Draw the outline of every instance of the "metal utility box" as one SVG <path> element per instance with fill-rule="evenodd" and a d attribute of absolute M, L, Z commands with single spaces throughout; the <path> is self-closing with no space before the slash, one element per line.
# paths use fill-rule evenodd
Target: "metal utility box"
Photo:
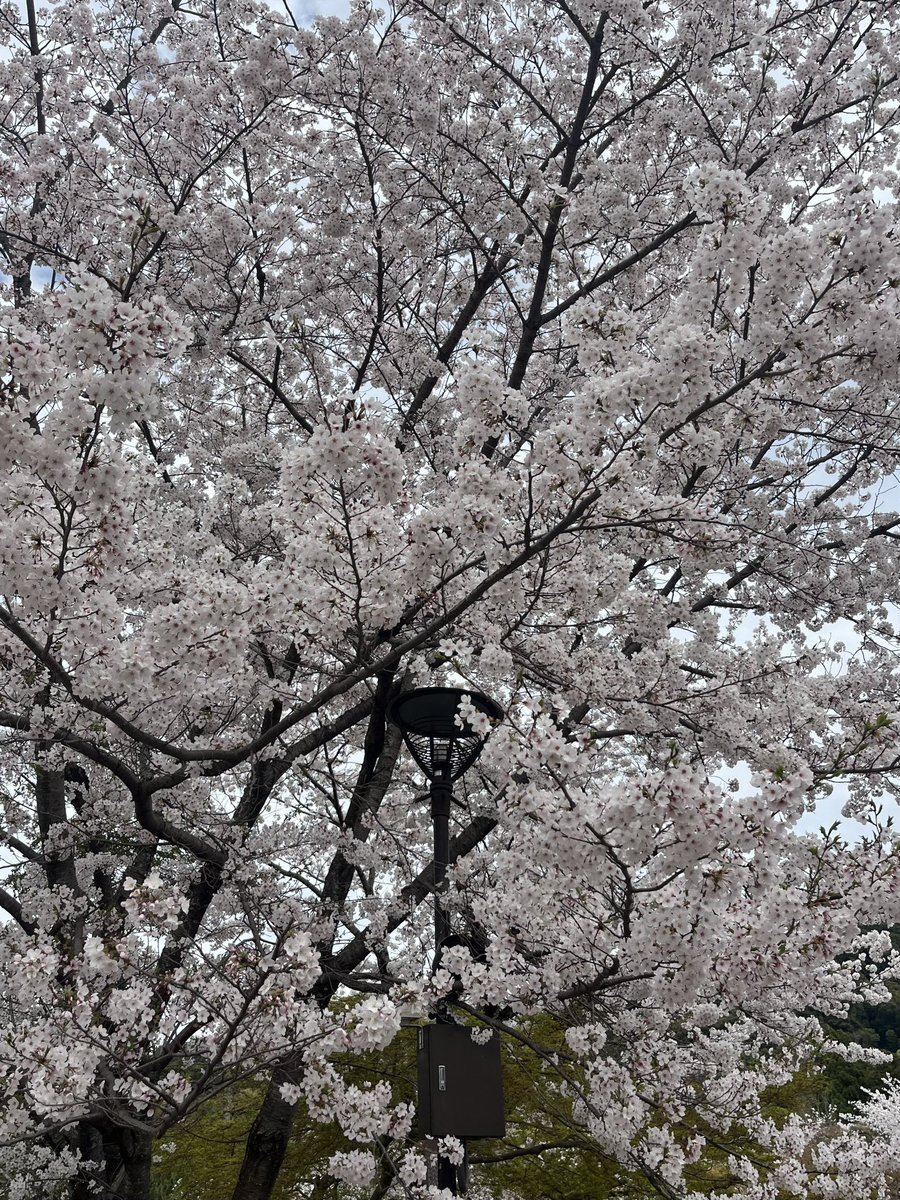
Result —
<path fill-rule="evenodd" d="M 476 1138 L 499 1138 L 505 1136 L 505 1120 L 499 1040 L 495 1033 L 487 1044 L 482 1045 L 472 1040 L 470 1028 L 452 1024 L 432 1024 L 418 1029 L 418 1103 L 417 1124 L 419 1136 L 426 1137 L 454 1136 L 461 1139 Z"/>

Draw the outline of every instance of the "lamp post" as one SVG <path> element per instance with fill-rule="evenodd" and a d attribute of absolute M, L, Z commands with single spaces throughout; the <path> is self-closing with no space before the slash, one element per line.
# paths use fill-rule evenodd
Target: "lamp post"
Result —
<path fill-rule="evenodd" d="M 397 697 L 390 706 L 389 717 L 400 729 L 407 747 L 430 783 L 429 796 L 433 827 L 433 862 L 434 942 L 433 973 L 439 966 L 443 947 L 450 933 L 448 916 L 441 903 L 440 893 L 449 865 L 449 818 L 453 799 L 452 784 L 474 764 L 484 746 L 485 736 L 476 732 L 459 714 L 459 707 L 464 698 L 478 711 L 493 721 L 502 720 L 503 710 L 494 701 L 479 693 L 450 687 L 430 687 L 411 690 Z M 449 1159 L 438 1156 L 438 1186 L 457 1194 L 457 1168 Z"/>

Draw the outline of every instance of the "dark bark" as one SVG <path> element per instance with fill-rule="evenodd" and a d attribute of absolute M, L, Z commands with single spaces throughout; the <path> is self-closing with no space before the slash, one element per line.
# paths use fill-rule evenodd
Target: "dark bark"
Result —
<path fill-rule="evenodd" d="M 367 841 L 369 831 L 364 819 L 376 813 L 389 787 L 400 751 L 401 736 L 398 728 L 387 723 L 387 707 L 400 689 L 394 682 L 395 668 L 379 674 L 374 703 L 365 738 L 363 760 L 344 820 L 344 827 L 351 830 L 356 841 Z M 355 869 L 339 849 L 334 857 L 324 880 L 322 892 L 325 905 L 335 911 L 339 911 L 349 894 Z M 320 946 L 322 954 L 331 955 L 333 940 L 329 944 Z"/>
<path fill-rule="evenodd" d="M 141 1130 L 125 1129 L 120 1131 L 118 1140 L 121 1149 L 124 1178 L 122 1186 L 118 1193 L 124 1200 L 150 1200 L 151 1171 L 152 1163 L 152 1135 Z"/>
<path fill-rule="evenodd" d="M 82 895 L 76 874 L 75 861 L 71 848 L 64 845 L 61 849 L 54 846 L 53 838 L 60 835 L 60 826 L 68 826 L 66 810 L 65 781 L 63 770 L 50 770 L 38 765 L 36 769 L 36 804 L 46 880 L 51 889 L 63 888 L 68 890 L 73 898 Z M 80 914 L 68 922 L 60 915 L 53 932 L 61 939 L 66 954 L 73 959 L 82 953 L 84 938 L 84 915 Z"/>
<path fill-rule="evenodd" d="M 274 1071 L 265 1097 L 250 1132 L 238 1180 L 233 1194 L 234 1200 L 269 1200 L 275 1187 L 288 1146 L 294 1122 L 297 1105 L 282 1098 L 281 1089 L 284 1083 L 297 1083 L 302 1066 L 298 1056 L 292 1056 Z"/>
<path fill-rule="evenodd" d="M 76 887 L 74 867 L 71 856 L 61 855 L 56 851 L 48 851 L 46 844 L 54 826 L 66 824 L 65 783 L 63 773 L 38 766 L 36 772 L 36 804 L 39 829 L 43 847 L 47 882 L 52 887 L 60 885 Z"/>
<path fill-rule="evenodd" d="M 97 1200 L 95 1181 L 104 1176 L 106 1160 L 103 1135 L 96 1125 L 84 1122 L 77 1129 L 75 1140 L 82 1160 L 83 1166 L 77 1179 L 73 1180 L 69 1188 L 69 1200 Z"/>
<path fill-rule="evenodd" d="M 98 1116 L 81 1122 L 73 1131 L 69 1140 L 71 1148 L 79 1152 L 82 1164 L 77 1177 L 71 1183 L 68 1190 L 68 1200 L 123 1200 L 122 1184 L 125 1177 L 125 1168 L 119 1132 L 108 1119 Z"/>

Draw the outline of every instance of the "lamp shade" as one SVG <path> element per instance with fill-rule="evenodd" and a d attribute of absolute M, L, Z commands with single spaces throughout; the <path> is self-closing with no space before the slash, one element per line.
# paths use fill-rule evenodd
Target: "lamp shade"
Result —
<path fill-rule="evenodd" d="M 504 714 L 499 705 L 481 693 L 448 687 L 427 687 L 404 692 L 389 707 L 389 717 L 400 729 L 412 756 L 429 779 L 441 778 L 452 781 L 460 777 L 477 759 L 485 743 L 485 735 L 475 732 L 468 723 L 458 717 L 459 704 L 465 699 L 493 722 L 501 720 Z"/>

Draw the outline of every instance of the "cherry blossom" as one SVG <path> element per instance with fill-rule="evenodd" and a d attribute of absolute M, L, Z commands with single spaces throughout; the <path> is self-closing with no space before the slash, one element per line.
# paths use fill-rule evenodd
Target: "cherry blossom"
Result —
<path fill-rule="evenodd" d="M 9 1195 L 149 1196 L 154 1154 L 201 1105 L 252 1078 L 265 1084 L 233 1200 L 269 1200 L 300 1104 L 356 1145 L 329 1165 L 342 1186 L 364 1190 L 385 1169 L 407 1197 L 436 1196 L 408 1102 L 383 1079 L 363 1086 L 342 1068 L 440 1011 L 512 1046 L 540 1015 L 558 1034 L 539 1047 L 546 1082 L 606 1161 L 680 1195 L 712 1140 L 727 1157 L 730 1196 L 886 1197 L 897 1162 L 893 1091 L 878 1092 L 842 1121 L 767 1115 L 765 1093 L 833 1055 L 879 1057 L 829 1040 L 820 1019 L 886 999 L 900 964 L 883 929 L 897 921 L 900 848 L 886 806 L 900 769 L 896 588 L 900 249 L 896 233 L 900 17 L 888 0 L 660 5 L 411 0 L 303 25 L 260 0 L 192 4 L 22 0 L 2 21 L 0 514 L 0 951 L 0 1178 Z M 403 689 L 444 684 L 492 696 L 505 715 L 494 725 L 464 699 L 458 715 L 488 739 L 482 757 L 457 785 L 447 885 L 434 897 L 430 813 L 388 707 Z M 809 834 L 809 815 L 834 792 L 864 833 L 850 845 L 837 825 Z M 454 932 L 433 975 L 432 903 L 438 899 Z"/>

